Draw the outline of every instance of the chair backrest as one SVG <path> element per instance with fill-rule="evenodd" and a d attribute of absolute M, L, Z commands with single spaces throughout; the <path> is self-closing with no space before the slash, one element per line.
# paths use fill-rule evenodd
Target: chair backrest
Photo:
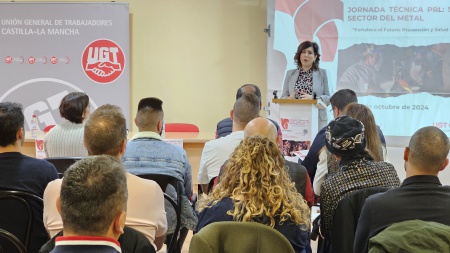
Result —
<path fill-rule="evenodd" d="M 82 157 L 53 157 L 49 158 L 45 158 L 45 160 L 46 160 L 54 165 L 58 173 L 61 179 L 64 173 L 71 165 L 80 160 L 84 158 Z"/>
<path fill-rule="evenodd" d="M 165 131 L 168 132 L 199 132 L 199 129 L 197 125 L 186 123 L 165 123 Z"/>
<path fill-rule="evenodd" d="M 17 191 L 0 190 L 0 228 L 5 230 L 12 234 L 22 243 L 25 248 L 29 251 L 30 241 L 32 239 L 33 223 L 33 211 L 31 202 L 34 201 L 43 209 L 43 199 L 31 193 Z M 11 251 L 5 250 L 6 253 Z"/>
<path fill-rule="evenodd" d="M 259 253 L 272 253 L 274 252 L 293 253 L 294 251 L 293 247 L 285 236 L 273 228 L 256 222 L 232 222 L 217 222 L 209 224 L 196 233 L 191 240 L 189 251 L 191 253 L 221 253 L 225 252 L 244 253 L 250 252 Z"/>
<path fill-rule="evenodd" d="M 161 188 L 164 193 L 164 197 L 166 201 L 170 203 L 175 211 L 176 217 L 176 226 L 174 232 L 170 237 L 170 240 L 167 247 L 167 253 L 173 253 L 177 252 L 178 238 L 181 227 L 181 209 L 182 203 L 181 205 L 182 187 L 181 182 L 176 178 L 172 176 L 161 174 L 141 174 L 137 176 L 142 178 L 155 181 Z M 168 195 L 166 191 L 169 185 L 170 185 L 175 189 L 176 193 L 176 198 Z"/>
<path fill-rule="evenodd" d="M 27 251 L 25 247 L 17 237 L 5 230 L 1 229 L 0 230 L 0 238 L 4 239 L 6 240 L 0 240 L 0 253 L 17 253 L 15 252 L 23 253 L 27 253 Z"/>
<path fill-rule="evenodd" d="M 390 189 L 385 187 L 369 187 L 371 188 L 362 189 L 349 194 L 339 201 L 333 220 L 332 234 L 331 241 L 332 252 L 352 253 L 355 234 L 361 211 L 366 199 L 373 194 L 384 192 Z"/>

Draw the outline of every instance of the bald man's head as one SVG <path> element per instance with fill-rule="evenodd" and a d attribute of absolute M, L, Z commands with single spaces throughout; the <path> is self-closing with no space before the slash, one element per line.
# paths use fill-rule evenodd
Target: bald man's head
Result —
<path fill-rule="evenodd" d="M 432 126 L 424 127 L 415 132 L 411 138 L 407 149 L 409 150 L 407 160 L 418 170 L 435 174 L 444 168 L 445 168 L 448 163 L 447 157 L 449 153 L 450 146 L 449 139 L 443 131 L 436 127 Z"/>
<path fill-rule="evenodd" d="M 277 139 L 278 135 L 277 130 L 274 124 L 269 120 L 265 118 L 261 117 L 257 117 L 249 122 L 246 126 L 244 130 L 244 136 L 247 137 L 251 137 L 255 136 L 266 137 L 272 141 L 277 143 Z"/>

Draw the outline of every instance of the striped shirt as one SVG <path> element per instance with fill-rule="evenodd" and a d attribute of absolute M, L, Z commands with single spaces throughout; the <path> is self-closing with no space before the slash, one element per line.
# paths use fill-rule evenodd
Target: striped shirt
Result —
<path fill-rule="evenodd" d="M 87 151 L 83 144 L 84 124 L 76 124 L 71 122 L 65 119 L 61 124 L 57 125 L 50 130 L 45 136 L 44 144 L 45 148 L 45 152 L 47 157 L 84 157 L 88 155 Z"/>

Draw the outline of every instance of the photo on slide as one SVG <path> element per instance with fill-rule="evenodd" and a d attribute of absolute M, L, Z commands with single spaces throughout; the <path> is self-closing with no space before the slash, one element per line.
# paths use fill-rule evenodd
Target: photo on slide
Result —
<path fill-rule="evenodd" d="M 371 95 L 379 97 L 388 97 L 425 92 L 435 95 L 446 97 L 450 96 L 450 43 L 440 43 L 427 46 L 420 46 L 400 47 L 391 45 L 358 44 L 339 51 L 337 90 L 344 88 L 352 89 L 360 95 Z"/>

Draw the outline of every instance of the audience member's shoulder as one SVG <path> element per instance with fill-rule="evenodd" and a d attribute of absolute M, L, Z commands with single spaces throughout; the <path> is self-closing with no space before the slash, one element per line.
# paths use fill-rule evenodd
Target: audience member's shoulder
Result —
<path fill-rule="evenodd" d="M 145 187 L 160 188 L 159 186 L 155 181 L 141 178 L 137 176 L 127 172 L 127 185 L 133 185 L 137 187 Z"/>
<path fill-rule="evenodd" d="M 323 128 L 319 130 L 318 135 L 320 134 L 324 134 L 326 130 L 327 126 L 323 127 Z"/>
<path fill-rule="evenodd" d="M 223 137 L 221 137 L 217 139 L 213 139 L 206 142 L 205 143 L 204 147 L 207 148 L 211 148 L 218 144 L 219 143 L 223 141 L 223 138 L 227 137 L 225 136 Z"/>
<path fill-rule="evenodd" d="M 168 149 L 174 152 L 178 152 L 182 154 L 186 153 L 185 152 L 185 150 L 181 147 L 170 143 L 164 142 L 164 144 L 167 148 Z"/>
<path fill-rule="evenodd" d="M 231 122 L 232 124 L 232 121 L 230 117 L 229 117 L 227 118 L 226 118 L 222 120 L 217 123 L 218 126 L 222 124 L 226 124 Z"/>
<path fill-rule="evenodd" d="M 305 167 L 305 166 L 302 165 L 298 163 L 286 160 L 285 161 L 285 165 L 288 166 L 289 169 L 294 169 L 301 172 L 303 171 L 305 172 L 307 171 Z"/>
<path fill-rule="evenodd" d="M 62 179 L 56 179 L 48 183 L 46 188 L 45 190 L 44 197 L 46 194 L 46 192 L 57 191 L 59 192 L 62 184 Z"/>
<path fill-rule="evenodd" d="M 39 167 L 39 168 L 51 170 L 54 171 L 52 170 L 56 171 L 56 170 L 55 166 L 46 160 L 44 159 L 39 159 L 25 155 L 23 155 L 23 159 L 24 159 L 29 163 L 33 164 Z"/>
<path fill-rule="evenodd" d="M 366 199 L 366 202 L 371 204 L 373 208 L 374 207 L 381 205 L 378 203 L 382 203 L 387 201 L 385 200 L 391 198 L 392 194 L 396 194 L 394 193 L 400 188 L 394 188 L 392 189 L 387 190 L 389 191 L 377 193 L 370 196 Z M 392 203 L 395 205 L 396 205 L 396 203 Z"/>
<path fill-rule="evenodd" d="M 383 161 L 373 161 L 373 164 L 375 164 L 380 167 L 383 167 L 389 169 L 393 169 L 395 170 L 394 166 L 391 163 Z"/>

